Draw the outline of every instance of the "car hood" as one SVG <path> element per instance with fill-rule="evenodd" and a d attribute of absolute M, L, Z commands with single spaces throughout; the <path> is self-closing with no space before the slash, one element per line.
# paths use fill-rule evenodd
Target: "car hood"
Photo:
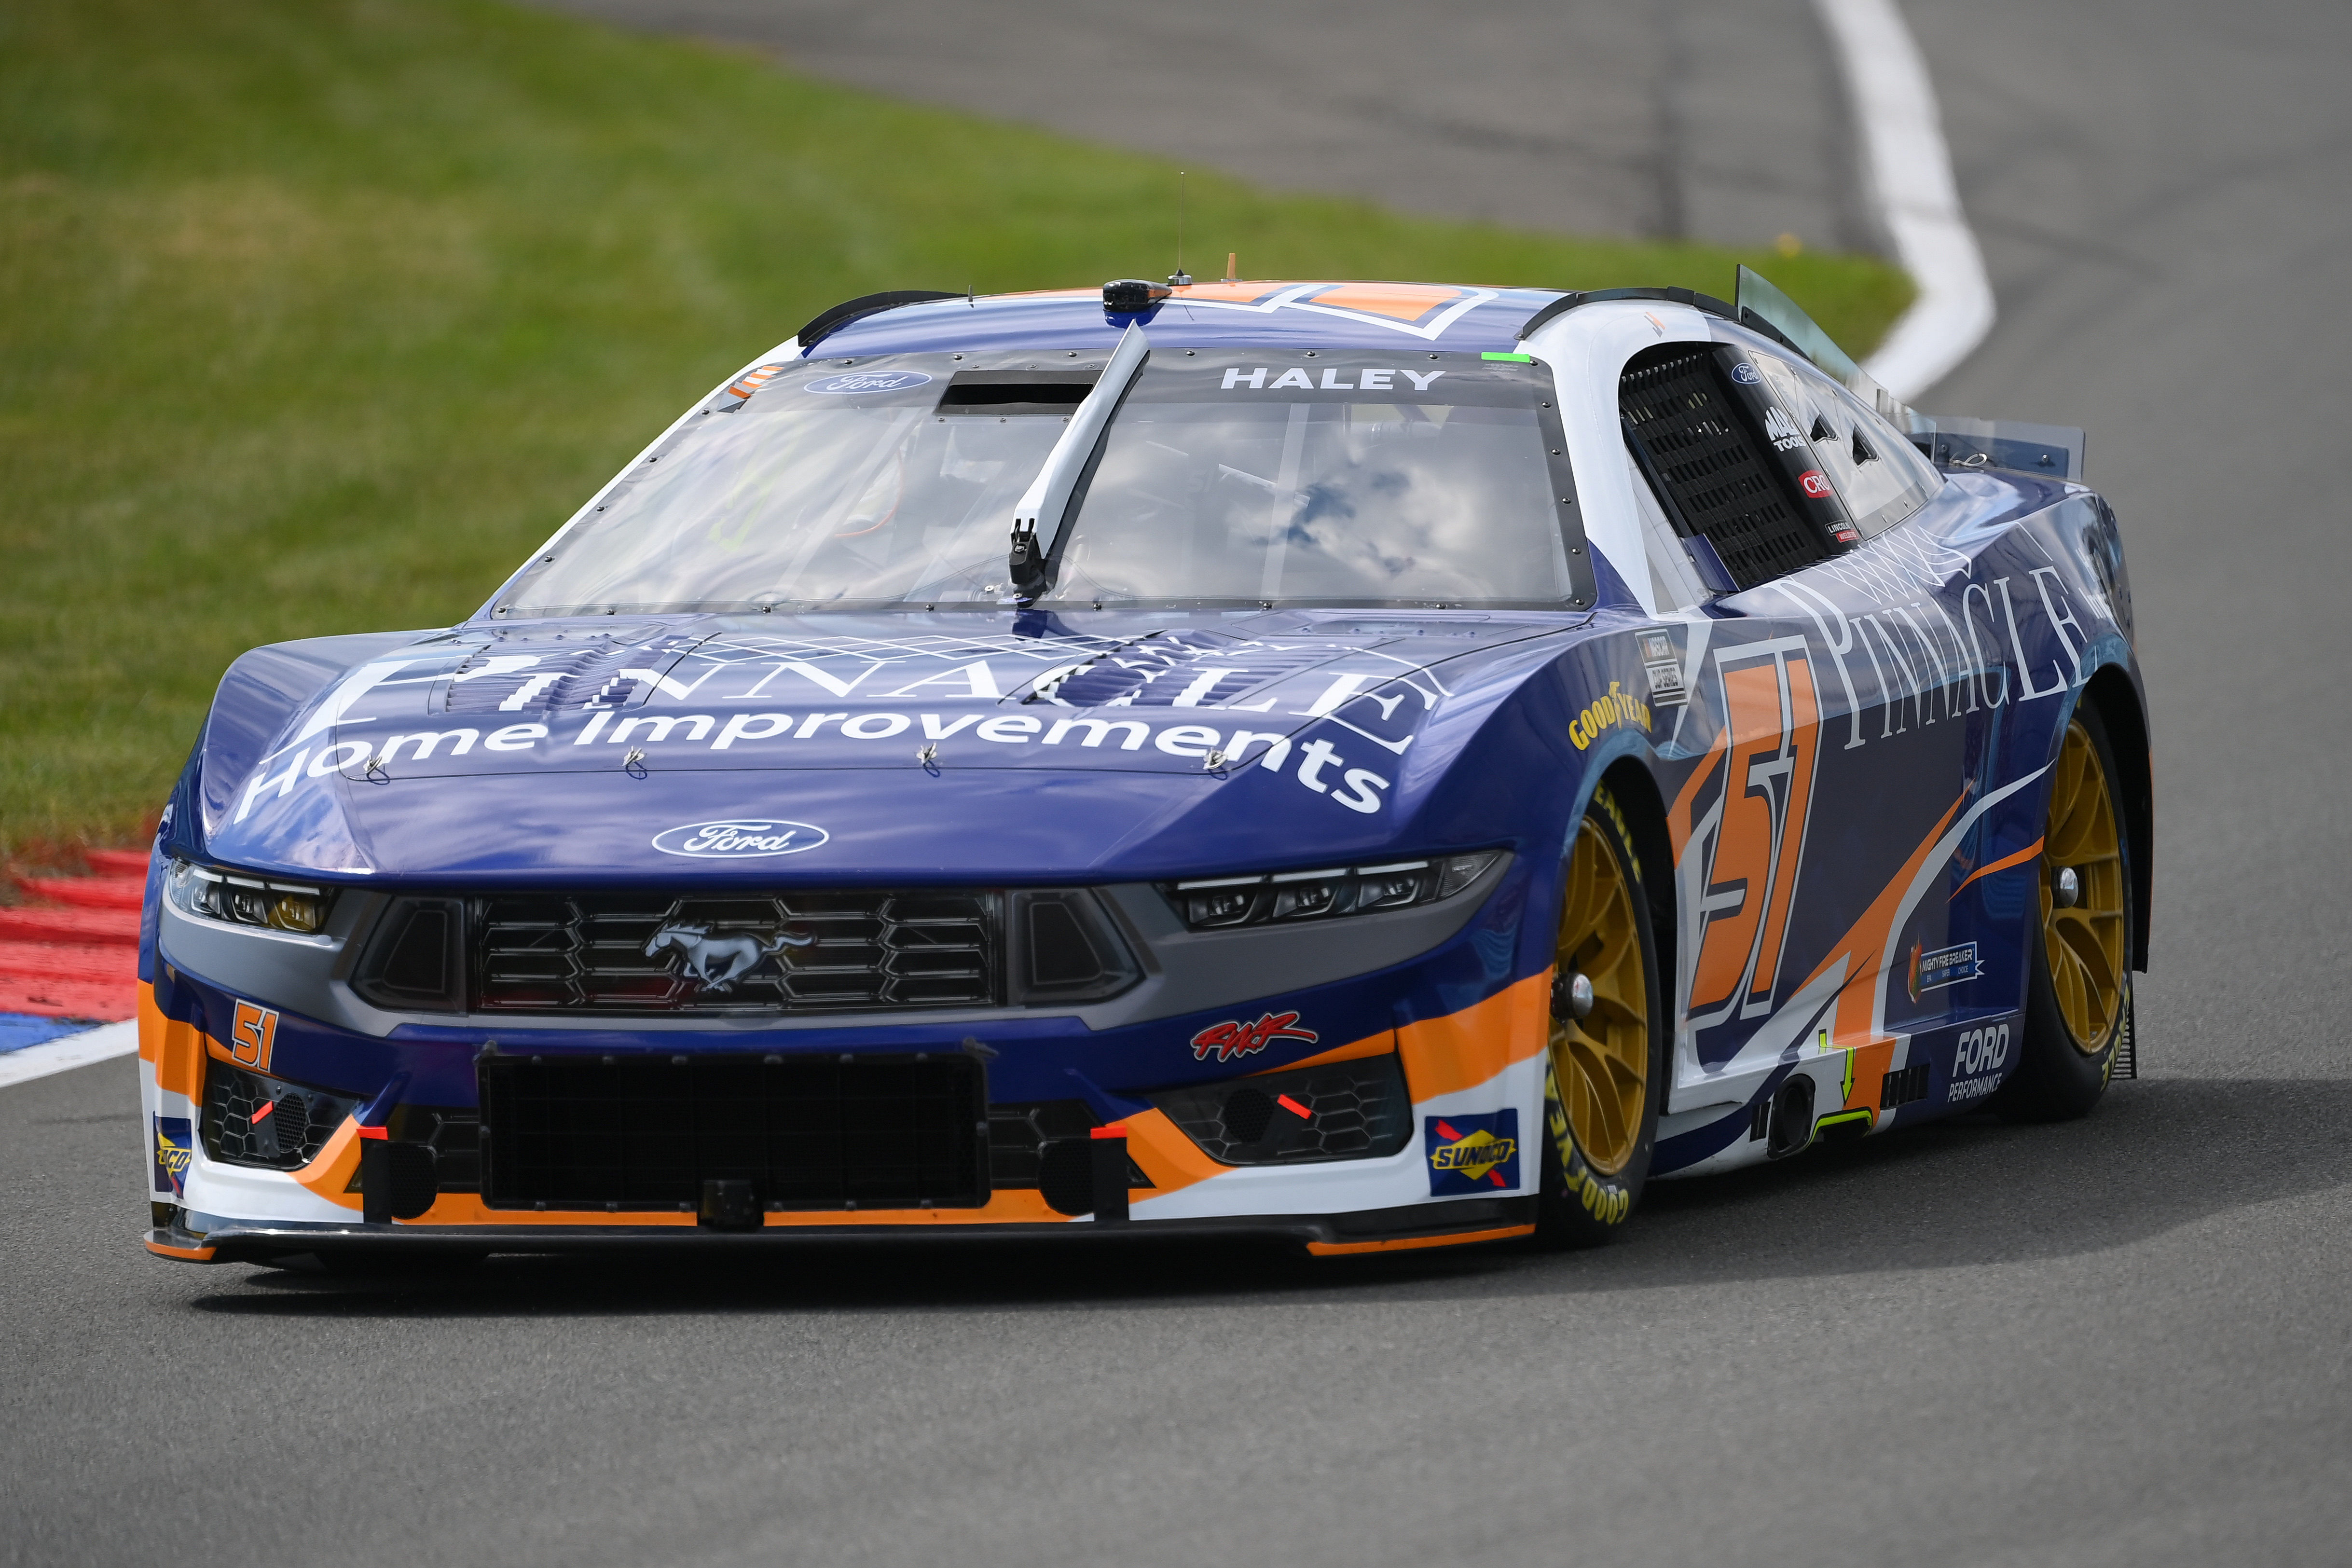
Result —
<path fill-rule="evenodd" d="M 201 751 L 193 799 L 207 853 L 236 864 L 331 877 L 572 881 L 583 875 L 676 875 L 696 858 L 709 876 L 869 880 L 907 876 L 1026 881 L 1063 874 L 1148 876 L 1210 864 L 1367 852 L 1438 829 L 1424 818 L 1433 785 L 1496 702 L 1584 623 L 1576 617 L 1519 614 L 1270 612 L 1249 616 L 848 615 L 592 618 L 283 644 L 245 656 L 225 679 Z"/>

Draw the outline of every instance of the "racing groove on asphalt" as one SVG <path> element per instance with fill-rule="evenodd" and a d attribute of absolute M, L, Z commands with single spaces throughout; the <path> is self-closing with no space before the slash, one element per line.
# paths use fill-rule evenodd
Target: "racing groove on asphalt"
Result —
<path fill-rule="evenodd" d="M 1719 1181 L 1659 1186 L 1622 1245 L 1599 1254 L 1301 1262 L 1243 1248 L 823 1248 L 741 1273 L 646 1264 L 499 1263 L 469 1279 L 389 1289 L 259 1270 L 174 1268 L 140 1254 L 131 1169 L 142 1152 L 129 1063 L 112 1062 L 1 1092 L 0 1562 L 655 1563 L 1675 1562 L 2336 1563 L 2352 1513 L 2345 1348 L 2352 1321 L 2344 1147 L 2352 1105 L 2333 992 L 2344 973 L 2346 622 L 2331 602 L 2351 573 L 2336 435 L 2352 335 L 2329 299 L 2352 228 L 2352 110 L 2336 87 L 2352 57 L 2352 16 L 2290 5 L 2129 7 L 1948 0 L 1906 6 L 1942 89 L 1948 131 L 2004 310 L 1987 348 L 1924 406 L 2087 425 L 2090 469 L 2125 519 L 2155 718 L 2159 816 L 2154 968 L 2140 992 L 2142 1073 L 2083 1124 L 2032 1130 L 1959 1121 Z"/>

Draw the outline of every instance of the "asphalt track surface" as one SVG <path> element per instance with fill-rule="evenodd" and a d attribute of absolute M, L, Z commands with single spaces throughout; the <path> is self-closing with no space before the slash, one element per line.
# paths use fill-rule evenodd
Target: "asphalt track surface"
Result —
<path fill-rule="evenodd" d="M 2352 1110 L 2337 995 L 2346 970 L 2346 514 L 2341 411 L 2352 343 L 2337 298 L 2352 238 L 2352 11 L 2305 5 L 1912 3 L 1906 7 L 1938 79 L 1951 142 L 2004 312 L 1986 348 L 1924 405 L 2086 425 L 2092 469 L 2124 517 L 2155 710 L 2159 819 L 2153 967 L 2140 989 L 2143 1072 L 2080 1123 L 2036 1129 L 1958 1121 L 1726 1179 L 1658 1186 L 1619 1246 L 1568 1258 L 1491 1252 L 1315 1265 L 1226 1248 L 827 1248 L 755 1269 L 510 1260 L 458 1281 L 384 1287 L 239 1268 L 183 1268 L 139 1253 L 131 1067 L 116 1060 L 0 1093 L 0 1561 L 68 1563 L 2340 1563 L 2352 1551 L 2352 1292 L 2344 1143 Z"/>

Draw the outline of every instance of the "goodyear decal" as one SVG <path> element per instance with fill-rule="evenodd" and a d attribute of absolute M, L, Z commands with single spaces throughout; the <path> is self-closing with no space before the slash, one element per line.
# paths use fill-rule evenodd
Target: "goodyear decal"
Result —
<path fill-rule="evenodd" d="M 1567 1200 L 1581 1206 L 1591 1218 L 1603 1225 L 1619 1225 L 1630 1215 L 1633 1204 L 1632 1190 L 1620 1182 L 1597 1176 L 1577 1147 L 1557 1085 L 1556 1074 L 1547 1074 L 1546 1122 L 1555 1153 L 1560 1162 Z"/>
<path fill-rule="evenodd" d="M 159 1116 L 153 1117 L 153 1192 L 168 1191 L 175 1196 L 184 1196 L 184 1183 L 192 1156 L 193 1138 L 191 1119 Z"/>
<path fill-rule="evenodd" d="M 1647 731 L 1652 721 L 1649 705 L 1621 690 L 1621 683 L 1612 679 L 1608 691 L 1581 712 L 1569 726 L 1570 738 L 1579 750 L 1585 750 L 1606 730 L 1633 723 Z"/>
<path fill-rule="evenodd" d="M 1496 1190 L 1516 1190 L 1520 1184 L 1517 1109 L 1507 1109 L 1483 1115 L 1426 1118 L 1425 1130 L 1432 1196 L 1489 1194 Z"/>

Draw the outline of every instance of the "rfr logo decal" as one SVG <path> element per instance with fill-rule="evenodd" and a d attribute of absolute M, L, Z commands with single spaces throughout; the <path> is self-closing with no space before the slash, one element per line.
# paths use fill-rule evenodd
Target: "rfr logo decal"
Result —
<path fill-rule="evenodd" d="M 1702 923 L 1690 992 L 1690 1025 L 1695 1028 L 1770 1012 L 1802 857 L 1818 752 L 1819 704 L 1802 638 L 1785 638 L 1718 652 L 1727 736 L 1720 797 L 1694 832 L 1694 838 L 1711 837 L 1697 913 Z"/>
<path fill-rule="evenodd" d="M 1234 1058 L 1255 1055 L 1276 1040 L 1296 1040 L 1313 1045 L 1320 1038 L 1316 1032 L 1295 1027 L 1301 1015 L 1294 1010 L 1278 1014 L 1266 1012 L 1253 1025 L 1232 1020 L 1212 1026 L 1196 1034 L 1191 1041 L 1196 1060 L 1208 1061 L 1213 1054 L 1220 1064 Z"/>
<path fill-rule="evenodd" d="M 276 1010 L 265 1008 L 255 1003 L 239 1001 L 236 1006 L 228 1048 L 231 1058 L 238 1063 L 261 1071 L 269 1071 L 274 1047 L 274 1037 L 279 1016 Z"/>

